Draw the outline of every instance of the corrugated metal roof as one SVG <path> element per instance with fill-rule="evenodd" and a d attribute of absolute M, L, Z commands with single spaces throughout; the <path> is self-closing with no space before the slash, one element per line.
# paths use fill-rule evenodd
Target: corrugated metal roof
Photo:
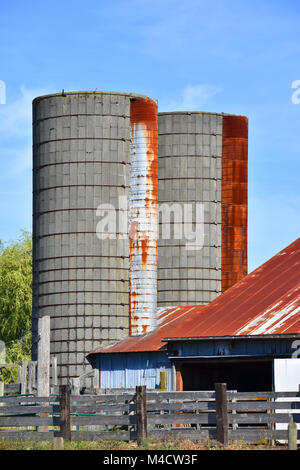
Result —
<path fill-rule="evenodd" d="M 300 333 L 300 237 L 298 239 L 218 297 L 207 306 L 198 306 L 163 308 L 160 314 L 160 324 L 157 330 L 147 335 L 137 338 L 128 338 L 114 345 L 99 349 L 92 352 L 118 352 L 153 351 L 160 349 L 165 343 L 160 340 L 168 338 L 186 338 L 263 335 Z"/>
<path fill-rule="evenodd" d="M 167 343 L 161 341 L 163 337 L 168 336 L 173 330 L 177 333 L 178 323 L 183 321 L 194 307 L 195 306 L 187 306 L 185 307 L 163 307 L 158 309 L 158 328 L 154 331 L 148 334 L 141 336 L 129 337 L 119 342 L 92 351 L 88 354 L 99 353 L 97 352 L 106 353 L 129 352 L 156 351 L 162 348 Z M 205 308 L 205 306 L 199 306 L 198 309 Z"/>

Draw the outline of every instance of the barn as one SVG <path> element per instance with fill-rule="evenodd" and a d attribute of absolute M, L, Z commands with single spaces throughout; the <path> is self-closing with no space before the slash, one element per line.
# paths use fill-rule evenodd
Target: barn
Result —
<path fill-rule="evenodd" d="M 98 372 L 99 384 L 100 389 L 133 388 L 137 385 L 146 385 L 151 389 L 176 390 L 212 390 L 215 382 L 226 382 L 230 390 L 247 391 L 296 390 L 300 381 L 300 361 L 298 354 L 300 343 L 300 237 L 291 244 L 207 305 L 165 307 L 158 309 L 158 327 L 150 333 L 136 337 L 129 337 L 119 342 L 91 351 L 88 355 L 88 360 Z"/>

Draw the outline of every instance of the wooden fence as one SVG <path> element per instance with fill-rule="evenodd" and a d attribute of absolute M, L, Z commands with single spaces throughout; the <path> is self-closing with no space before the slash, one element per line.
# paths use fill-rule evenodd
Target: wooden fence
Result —
<path fill-rule="evenodd" d="M 28 393 L 31 394 L 36 392 L 37 388 L 37 361 L 23 361 L 19 364 L 12 364 L 0 363 L 0 370 L 6 370 L 10 372 L 13 368 L 17 370 L 17 383 L 4 384 L 4 393 L 24 394 Z M 57 357 L 52 357 L 50 363 L 50 386 L 51 392 L 55 393 L 58 388 Z M 13 377 L 11 373 L 11 380 L 13 380 Z"/>
<path fill-rule="evenodd" d="M 137 387 L 135 393 L 112 394 L 88 396 L 80 395 L 70 395 L 69 386 L 60 386 L 60 395 L 43 398 L 32 396 L 0 396 L 0 439 L 13 439 L 50 440 L 57 435 L 72 440 L 93 440 L 98 439 L 121 440 L 137 440 L 141 443 L 146 436 L 152 439 L 177 438 L 194 440 L 209 439 L 217 439 L 226 445 L 229 440 L 241 440 L 245 442 L 280 440 L 288 441 L 288 429 L 277 429 L 279 425 L 300 421 L 300 392 L 264 392 L 250 393 L 230 392 L 226 390 L 226 384 L 217 384 L 214 392 L 147 392 L 145 387 Z"/>

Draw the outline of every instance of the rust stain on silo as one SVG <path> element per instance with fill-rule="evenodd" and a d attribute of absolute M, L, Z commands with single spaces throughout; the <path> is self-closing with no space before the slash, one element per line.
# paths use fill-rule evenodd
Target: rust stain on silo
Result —
<path fill-rule="evenodd" d="M 157 112 L 157 105 L 153 100 L 146 98 L 136 98 L 131 101 L 130 115 L 131 129 L 131 165 L 130 226 L 129 230 L 130 242 L 130 285 L 135 294 L 130 293 L 130 335 L 142 335 L 154 329 L 156 325 L 156 309 L 157 257 L 157 194 L 158 178 L 157 174 L 158 162 L 158 146 L 157 137 L 158 133 Z"/>
<path fill-rule="evenodd" d="M 247 274 L 247 171 L 248 149 L 248 119 L 243 116 L 223 116 L 222 159 L 222 293 L 242 278 Z"/>

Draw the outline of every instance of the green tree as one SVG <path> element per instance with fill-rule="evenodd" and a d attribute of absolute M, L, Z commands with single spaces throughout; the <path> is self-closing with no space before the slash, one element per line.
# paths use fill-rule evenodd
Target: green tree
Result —
<path fill-rule="evenodd" d="M 16 341 L 26 336 L 26 350 L 28 345 L 28 336 L 31 328 L 32 290 L 32 236 L 24 230 L 20 239 L 7 245 L 0 242 L 0 340 L 4 341 L 8 348 Z"/>

